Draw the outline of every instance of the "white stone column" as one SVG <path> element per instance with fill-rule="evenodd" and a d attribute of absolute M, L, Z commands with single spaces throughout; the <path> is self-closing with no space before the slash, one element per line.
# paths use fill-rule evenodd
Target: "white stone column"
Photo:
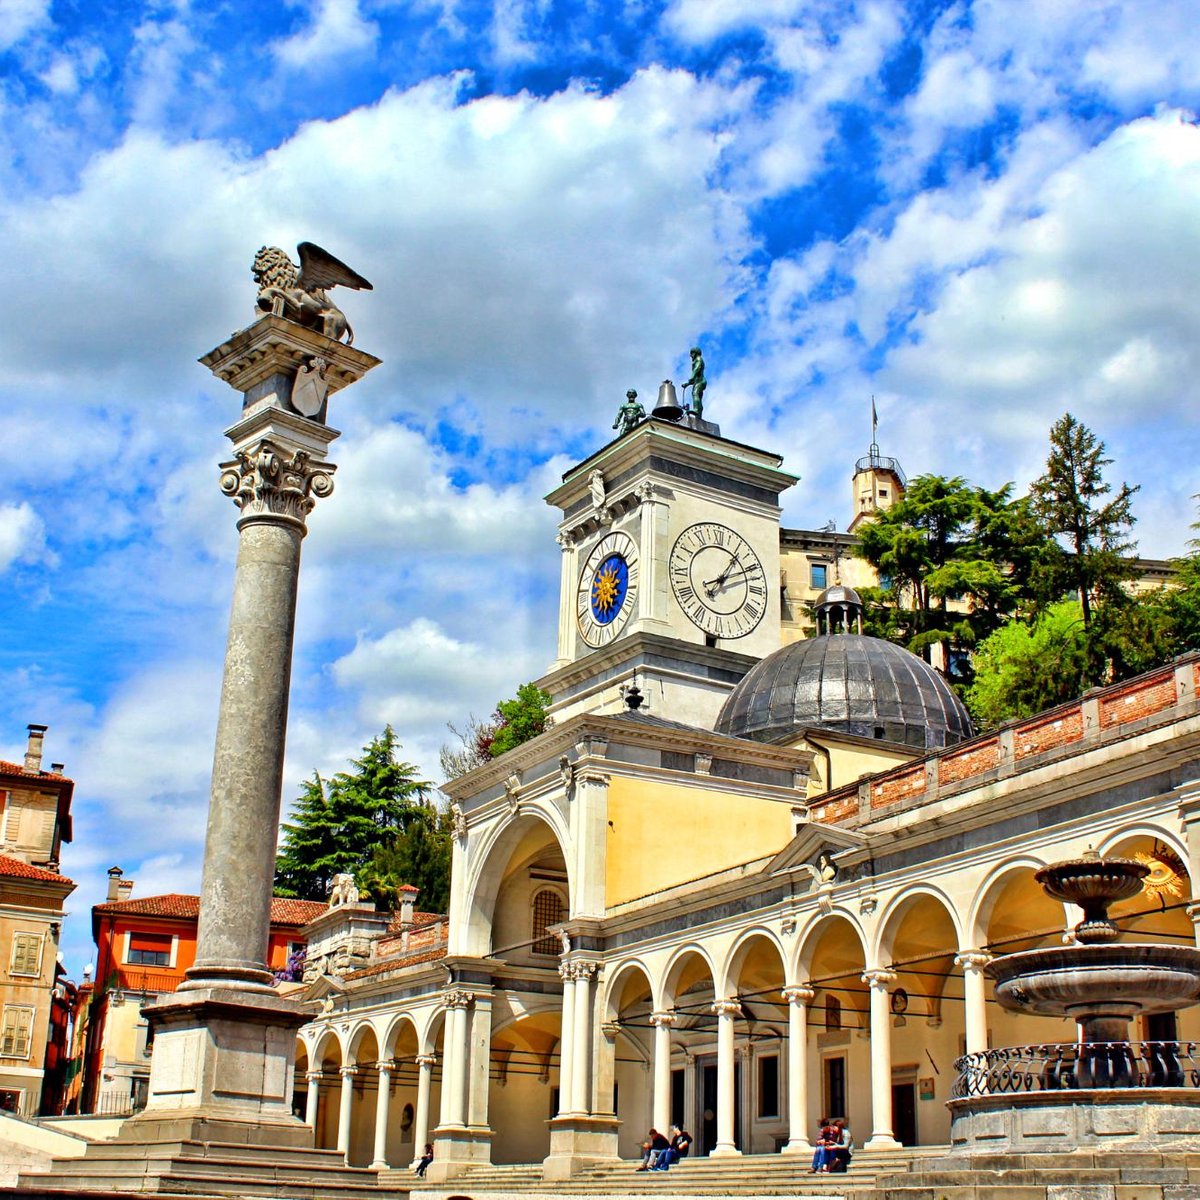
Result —
<path fill-rule="evenodd" d="M 575 962 L 572 966 L 575 983 L 574 989 L 573 1062 L 571 1073 L 571 1111 L 580 1114 L 590 1114 L 589 1087 L 591 1076 L 592 1023 L 592 982 L 598 971 L 597 963 Z"/>
<path fill-rule="evenodd" d="M 671 1029 L 678 1023 L 678 1015 L 673 1011 L 661 1011 L 650 1014 L 650 1021 L 655 1030 L 653 1049 L 653 1070 L 652 1125 L 660 1132 L 665 1133 L 670 1126 L 671 1076 Z"/>
<path fill-rule="evenodd" d="M 358 1068 L 342 1066 L 340 1070 L 340 1090 L 336 1150 L 348 1159 L 351 1136 L 351 1118 L 354 1081 Z"/>
<path fill-rule="evenodd" d="M 807 1011 L 816 994 L 815 989 L 807 984 L 783 988 L 782 995 L 789 1007 L 788 1056 L 788 1102 L 789 1136 L 784 1152 L 804 1153 L 812 1149 L 808 1136 Z"/>
<path fill-rule="evenodd" d="M 870 1038 L 872 1117 L 872 1133 L 864 1148 L 894 1148 L 899 1146 L 892 1129 L 892 1094 L 891 1021 L 889 987 L 896 979 L 895 973 L 884 968 L 865 971 L 861 980 L 869 985 L 870 993 Z"/>
<path fill-rule="evenodd" d="M 711 1153 L 712 1157 L 736 1155 L 742 1153 L 735 1143 L 736 1084 L 735 1022 L 742 1014 L 740 1003 L 735 999 L 724 999 L 713 1004 L 712 1010 L 718 1017 L 717 1048 L 718 1052 L 717 1073 L 717 1142 Z"/>
<path fill-rule="evenodd" d="M 321 1078 L 321 1071 L 310 1071 L 306 1073 L 307 1089 L 305 1115 L 305 1122 L 315 1130 L 318 1116 Z"/>
<path fill-rule="evenodd" d="M 466 1081 L 469 1064 L 469 1037 L 468 1010 L 474 999 L 473 993 L 454 988 L 443 994 L 447 1009 L 444 1039 L 443 1073 L 442 1124 L 459 1127 L 466 1125 Z"/>
<path fill-rule="evenodd" d="M 419 1070 L 416 1109 L 414 1121 L 414 1166 L 423 1153 L 425 1145 L 429 1142 L 429 1118 L 432 1075 L 432 1069 L 436 1062 L 435 1055 L 418 1055 L 415 1060 Z"/>
<path fill-rule="evenodd" d="M 558 628 L 558 666 L 570 662 L 574 656 L 575 632 L 575 618 L 577 558 L 575 537 L 564 530 L 557 535 L 557 541 L 561 550 L 560 589 L 560 606 Z"/>
<path fill-rule="evenodd" d="M 561 963 L 559 973 L 563 983 L 560 1042 L 559 1095 L 559 1116 L 565 1115 L 571 1111 L 571 1105 L 574 1095 L 574 1081 L 573 1076 L 575 1052 L 575 976 L 571 963 Z"/>
<path fill-rule="evenodd" d="M 388 1165 L 386 1154 L 391 1086 L 391 1063 L 380 1061 L 378 1065 L 378 1089 L 375 1120 L 373 1160 L 371 1164 L 371 1169 L 387 1169 Z"/>
<path fill-rule="evenodd" d="M 985 968 L 992 958 L 991 954 L 978 950 L 969 950 L 959 953 L 953 961 L 962 969 L 964 985 L 965 1041 L 967 1054 L 981 1053 L 987 1049 L 987 1017 L 986 1008 L 988 983 L 985 973 Z"/>

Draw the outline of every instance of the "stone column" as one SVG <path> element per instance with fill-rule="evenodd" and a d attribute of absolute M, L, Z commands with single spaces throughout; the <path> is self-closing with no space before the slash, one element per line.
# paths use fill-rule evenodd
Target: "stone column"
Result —
<path fill-rule="evenodd" d="M 575 619 L 577 556 L 575 550 L 575 539 L 570 532 L 559 532 L 556 539 L 561 551 L 560 588 L 560 609 L 558 627 L 558 653 L 556 666 L 566 664 L 574 658 L 576 624 Z"/>
<path fill-rule="evenodd" d="M 965 1039 L 967 1054 L 981 1053 L 987 1049 L 987 1020 L 986 1007 L 988 982 L 985 973 L 985 968 L 992 958 L 991 954 L 978 950 L 970 950 L 959 953 L 953 961 L 962 969 L 964 985 Z"/>
<path fill-rule="evenodd" d="M 870 986 L 870 1047 L 871 1063 L 872 1133 L 864 1148 L 895 1148 L 899 1146 L 892 1129 L 892 1108 L 891 1021 L 889 987 L 896 979 L 895 973 L 884 968 L 865 971 L 861 980 Z"/>
<path fill-rule="evenodd" d="M 652 1124 L 660 1132 L 665 1133 L 670 1126 L 671 1076 L 671 1029 L 677 1024 L 678 1016 L 674 1011 L 661 1011 L 650 1014 L 650 1021 L 655 1030 L 653 1049 L 653 1069 Z"/>
<path fill-rule="evenodd" d="M 559 970 L 563 988 L 562 1000 L 560 1040 L 559 1100 L 558 1115 L 562 1116 L 570 1113 L 574 1090 L 573 1075 L 575 1054 L 574 1050 L 575 994 L 576 982 L 572 964 L 561 963 Z"/>
<path fill-rule="evenodd" d="M 475 1000 L 472 993 L 456 989 L 445 993 L 447 1009 L 443 1064 L 442 1124 L 460 1127 L 466 1125 L 466 1082 L 469 1063 L 469 1038 L 468 1010 Z"/>
<path fill-rule="evenodd" d="M 807 1135 L 808 1125 L 807 1026 L 808 1006 L 816 996 L 815 989 L 807 984 L 783 988 L 782 995 L 789 1007 L 788 1056 L 788 1097 L 789 1137 L 784 1152 L 801 1153 L 808 1152 L 812 1147 Z"/>
<path fill-rule="evenodd" d="M 711 1153 L 712 1157 L 738 1155 L 742 1152 L 735 1145 L 736 1072 L 735 1045 L 735 1021 L 743 1013 L 739 1002 L 735 999 L 724 999 L 713 1004 L 712 1010 L 718 1017 L 717 1048 L 718 1052 L 717 1075 L 717 1142 Z"/>
<path fill-rule="evenodd" d="M 339 1071 L 341 1076 L 336 1149 L 348 1160 L 351 1136 L 351 1119 L 353 1096 L 353 1085 L 358 1068 L 342 1066 Z"/>
<path fill-rule="evenodd" d="M 415 1060 L 418 1067 L 418 1084 L 416 1109 L 414 1121 L 414 1157 L 412 1165 L 416 1165 L 423 1153 L 425 1145 L 429 1142 L 429 1117 L 432 1076 L 432 1069 L 436 1062 L 435 1055 L 417 1055 Z"/>
<path fill-rule="evenodd" d="M 572 967 L 575 982 L 574 995 L 573 1049 L 573 1063 L 571 1077 L 571 1111 L 582 1114 L 588 1114 L 591 1110 L 589 1087 L 591 1079 L 591 1055 L 593 1035 L 592 1024 L 592 982 L 598 971 L 597 963 L 575 962 Z"/>
<path fill-rule="evenodd" d="M 227 432 L 234 456 L 222 465 L 220 488 L 238 506 L 238 549 L 215 744 L 199 910 L 196 959 L 179 990 L 145 1009 L 155 1037 L 147 1108 L 122 1131 L 123 1140 L 217 1140 L 295 1146 L 311 1145 L 312 1130 L 291 1113 L 296 1029 L 309 1019 L 301 1006 L 278 996 L 266 965 L 274 861 L 278 831 L 300 553 L 308 517 L 318 501 L 332 493 L 334 467 L 324 456 L 339 432 L 324 423 L 326 398 L 359 378 L 379 360 L 279 316 L 269 314 L 203 358 L 202 362 L 243 396 L 242 416 Z M 318 419 L 302 415 L 293 403 L 293 387 L 301 370 L 320 402 L 302 405 Z"/>
<path fill-rule="evenodd" d="M 318 1116 L 321 1078 L 321 1071 L 310 1071 L 306 1073 L 307 1088 L 305 1117 L 305 1122 L 315 1130 Z"/>
<path fill-rule="evenodd" d="M 391 1086 L 391 1074 L 392 1066 L 390 1062 L 378 1062 L 378 1089 L 375 1119 L 374 1144 L 374 1153 L 371 1169 L 387 1169 L 387 1141 Z"/>

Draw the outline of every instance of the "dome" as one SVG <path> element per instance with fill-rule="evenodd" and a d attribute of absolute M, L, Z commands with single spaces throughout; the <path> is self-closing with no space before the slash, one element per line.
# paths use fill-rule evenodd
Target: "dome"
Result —
<path fill-rule="evenodd" d="M 821 636 L 787 645 L 762 660 L 744 677 L 725 702 L 715 726 L 718 733 L 768 742 L 786 741 L 802 728 L 823 728 L 926 750 L 952 745 L 974 735 L 967 710 L 941 675 L 918 656 L 886 640 L 847 633 Z"/>

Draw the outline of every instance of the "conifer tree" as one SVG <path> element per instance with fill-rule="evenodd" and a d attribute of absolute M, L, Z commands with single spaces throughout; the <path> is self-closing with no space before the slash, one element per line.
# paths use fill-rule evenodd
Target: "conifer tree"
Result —
<path fill-rule="evenodd" d="M 364 870 L 379 850 L 407 837 L 419 825 L 423 829 L 434 823 L 435 813 L 427 795 L 431 785 L 419 778 L 417 766 L 398 760 L 399 742 L 389 724 L 352 762 L 353 771 L 339 773 L 326 782 L 317 772 L 304 786 L 290 821 L 284 824 L 282 843 L 277 857 L 275 890 L 277 895 L 322 901 L 328 896 L 334 874 L 353 873 L 362 887 Z M 394 905 L 395 895 L 371 895 L 382 908 Z M 398 880 L 422 886 L 417 880 Z"/>

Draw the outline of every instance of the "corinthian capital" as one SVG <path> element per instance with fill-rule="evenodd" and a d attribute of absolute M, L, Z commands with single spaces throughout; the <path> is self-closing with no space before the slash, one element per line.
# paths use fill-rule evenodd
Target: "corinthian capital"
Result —
<path fill-rule="evenodd" d="M 475 996 L 472 992 L 460 989 L 450 989 L 443 993 L 443 1001 L 447 1008 L 454 1009 L 465 1009 L 471 1006 L 475 1000 Z"/>
<path fill-rule="evenodd" d="M 787 1003 L 806 1006 L 815 998 L 816 990 L 807 984 L 784 987 L 780 993 Z"/>
<path fill-rule="evenodd" d="M 673 1027 L 678 1024 L 679 1018 L 678 1014 L 674 1011 L 657 1011 L 651 1013 L 649 1017 L 650 1023 L 655 1027 Z"/>
<path fill-rule="evenodd" d="M 712 1004 L 711 1011 L 720 1017 L 739 1017 L 743 1015 L 743 1011 L 738 999 L 727 999 L 719 1000 Z"/>
<path fill-rule="evenodd" d="M 966 971 L 982 971 L 992 960 L 993 956 L 988 952 L 981 950 L 969 950 L 958 953 L 954 959 L 954 963 Z"/>
<path fill-rule="evenodd" d="M 868 984 L 870 988 L 878 990 L 885 990 L 896 981 L 897 976 L 895 972 L 881 968 L 866 970 L 861 976 L 862 982 Z"/>
<path fill-rule="evenodd" d="M 332 476 L 336 468 L 332 463 L 317 460 L 305 449 L 289 449 L 268 438 L 261 438 L 239 452 L 235 458 L 221 465 L 220 489 L 242 510 L 239 524 L 251 519 L 272 518 L 304 527 L 307 516 L 318 500 L 331 495 L 334 486 Z"/>

